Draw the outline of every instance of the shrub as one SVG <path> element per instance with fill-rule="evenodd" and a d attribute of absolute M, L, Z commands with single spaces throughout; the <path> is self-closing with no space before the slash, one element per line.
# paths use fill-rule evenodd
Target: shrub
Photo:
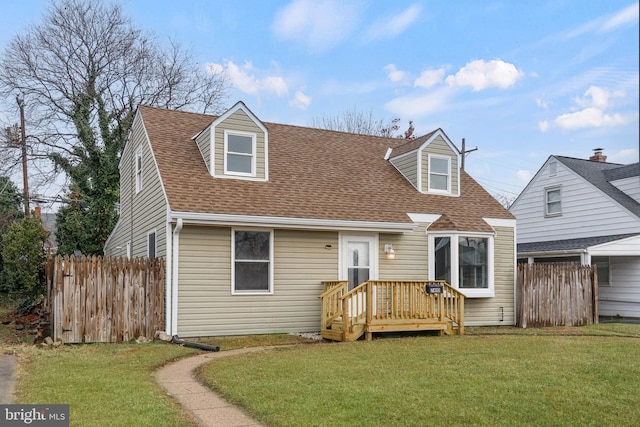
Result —
<path fill-rule="evenodd" d="M 40 295 L 44 294 L 46 286 L 45 271 L 46 255 L 44 249 L 44 243 L 47 237 L 47 233 L 43 228 L 39 218 L 29 217 L 14 222 L 3 235 L 2 248 L 3 265 L 2 276 L 3 287 L 12 294 L 25 298 L 30 301 L 35 301 Z"/>

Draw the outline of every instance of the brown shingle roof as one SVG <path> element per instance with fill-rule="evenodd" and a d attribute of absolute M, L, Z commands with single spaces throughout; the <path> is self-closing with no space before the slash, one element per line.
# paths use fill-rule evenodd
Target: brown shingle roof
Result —
<path fill-rule="evenodd" d="M 466 173 L 461 172 L 461 197 L 452 197 L 420 194 L 384 157 L 388 147 L 397 144 L 397 140 L 264 122 L 269 132 L 269 182 L 214 178 L 209 174 L 199 149 L 191 137 L 206 128 L 217 117 L 141 106 L 139 110 L 152 146 L 170 206 L 173 211 L 331 220 L 400 223 L 412 223 L 406 213 L 446 214 L 455 225 L 473 231 L 487 230 L 488 226 L 481 217 L 514 218 Z"/>

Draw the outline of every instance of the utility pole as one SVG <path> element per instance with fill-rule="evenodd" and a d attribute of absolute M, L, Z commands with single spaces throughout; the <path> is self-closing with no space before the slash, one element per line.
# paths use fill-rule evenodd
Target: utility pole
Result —
<path fill-rule="evenodd" d="M 461 160 L 461 169 L 464 170 L 465 166 L 465 160 L 466 154 L 478 150 L 478 149 L 477 145 L 474 149 L 468 150 L 466 150 L 465 145 L 465 138 L 462 138 Z"/>
<path fill-rule="evenodd" d="M 24 112 L 24 99 L 22 99 L 18 96 L 16 96 L 16 100 L 18 105 L 20 109 L 20 121 L 21 135 L 22 157 L 23 182 L 24 194 L 24 200 L 25 216 L 30 217 L 29 196 L 28 181 L 27 164 L 26 141 L 25 125 Z"/>

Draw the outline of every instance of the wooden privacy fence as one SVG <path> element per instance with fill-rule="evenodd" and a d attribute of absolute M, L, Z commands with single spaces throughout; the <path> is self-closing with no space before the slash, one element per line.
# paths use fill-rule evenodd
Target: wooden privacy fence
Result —
<path fill-rule="evenodd" d="M 573 263 L 540 263 L 538 264 L 519 264 L 517 279 L 517 299 L 516 303 L 517 325 L 524 328 L 529 327 L 552 326 L 573 326 L 589 324 L 598 322 L 598 303 L 597 272 L 595 266 L 584 266 Z"/>
<path fill-rule="evenodd" d="M 52 338 L 67 343 L 112 342 L 121 342 L 140 337 L 153 338 L 157 330 L 163 330 L 164 294 L 164 263 L 162 259 L 99 257 L 58 257 L 49 259 L 47 267 L 47 300 L 51 326 Z"/>

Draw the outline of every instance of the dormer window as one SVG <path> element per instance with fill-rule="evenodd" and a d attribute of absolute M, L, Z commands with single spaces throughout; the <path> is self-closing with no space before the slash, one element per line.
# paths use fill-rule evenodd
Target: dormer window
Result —
<path fill-rule="evenodd" d="M 224 174 L 256 177 L 256 134 L 234 131 L 225 130 L 224 137 Z"/>
<path fill-rule="evenodd" d="M 450 192 L 451 174 L 451 158 L 442 156 L 429 155 L 429 191 Z"/>

